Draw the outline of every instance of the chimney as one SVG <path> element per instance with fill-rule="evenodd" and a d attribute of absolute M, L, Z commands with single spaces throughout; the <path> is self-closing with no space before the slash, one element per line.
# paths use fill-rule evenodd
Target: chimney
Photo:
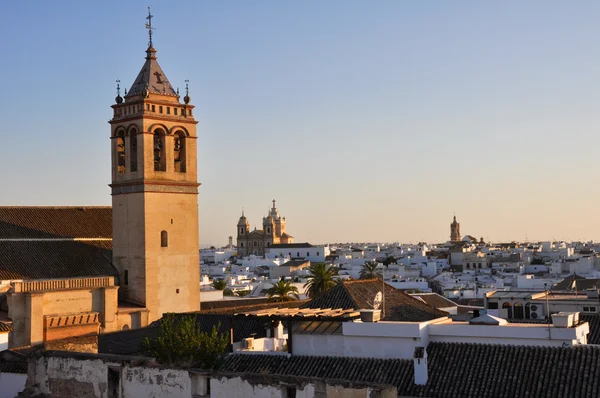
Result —
<path fill-rule="evenodd" d="M 414 365 L 414 383 L 417 385 L 425 385 L 428 380 L 427 355 L 425 347 L 420 346 L 415 347 L 413 359 Z"/>

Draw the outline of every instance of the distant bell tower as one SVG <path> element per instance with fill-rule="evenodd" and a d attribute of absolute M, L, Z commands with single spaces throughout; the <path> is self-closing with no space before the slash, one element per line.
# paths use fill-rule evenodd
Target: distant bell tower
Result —
<path fill-rule="evenodd" d="M 187 81 L 185 98 L 181 104 L 178 90 L 174 90 L 158 63 L 152 40 L 152 16 L 149 9 L 147 26 L 150 38 L 144 64 L 129 91 L 121 97 L 119 84 L 111 121 L 112 183 L 113 241 L 113 263 L 119 272 L 120 282 L 119 299 L 145 306 L 149 311 L 149 322 L 159 319 L 164 313 L 198 311 L 200 306 L 199 279 L 198 204 L 196 122 L 193 116 Z"/>
<path fill-rule="evenodd" d="M 450 240 L 454 242 L 458 242 L 461 241 L 460 228 L 460 224 L 456 221 L 456 217 L 455 215 L 453 221 L 450 226 L 451 230 Z"/>

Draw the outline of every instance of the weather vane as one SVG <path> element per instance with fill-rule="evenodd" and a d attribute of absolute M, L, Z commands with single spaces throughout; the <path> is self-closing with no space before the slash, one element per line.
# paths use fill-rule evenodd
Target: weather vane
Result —
<path fill-rule="evenodd" d="M 116 80 L 117 86 L 117 94 L 119 97 L 120 93 L 120 80 Z"/>
<path fill-rule="evenodd" d="M 146 24 L 146 28 L 148 29 L 149 33 L 149 46 L 151 46 L 153 45 L 152 40 L 152 31 L 156 28 L 152 28 L 151 20 L 153 17 L 153 15 L 151 13 L 151 8 L 149 5 L 148 10 L 148 16 L 145 18 L 149 21 Z"/>

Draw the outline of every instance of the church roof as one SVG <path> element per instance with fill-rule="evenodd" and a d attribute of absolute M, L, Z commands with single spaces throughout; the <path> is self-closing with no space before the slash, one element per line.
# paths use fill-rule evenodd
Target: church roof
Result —
<path fill-rule="evenodd" d="M 109 276 L 118 274 L 111 263 L 112 253 L 112 207 L 0 207 L 0 280 L 30 280 L 34 279 Z"/>
<path fill-rule="evenodd" d="M 151 93 L 174 96 L 178 96 L 157 61 L 156 55 L 156 51 L 152 46 L 148 46 L 146 60 L 143 66 L 131 87 L 126 97 L 130 97 L 143 94 L 144 88 L 147 88 L 148 92 Z"/>
<path fill-rule="evenodd" d="M 72 238 L 112 238 L 112 210 L 111 206 L 95 207 L 73 207 L 19 206 L 0 206 L 0 239 L 27 239 Z"/>

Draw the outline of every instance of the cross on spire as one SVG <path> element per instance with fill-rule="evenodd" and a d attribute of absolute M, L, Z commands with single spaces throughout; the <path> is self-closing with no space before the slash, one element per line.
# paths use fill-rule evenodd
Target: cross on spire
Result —
<path fill-rule="evenodd" d="M 149 35 L 149 46 L 151 46 L 153 45 L 152 40 L 152 31 L 156 28 L 152 28 L 151 20 L 153 17 L 153 15 L 151 13 L 151 8 L 152 7 L 148 6 L 148 16 L 145 18 L 149 21 L 146 24 L 146 28 L 148 29 Z"/>
<path fill-rule="evenodd" d="M 273 204 L 273 210 L 276 206 L 275 207 L 276 200 L 275 199 L 272 200 Z"/>

